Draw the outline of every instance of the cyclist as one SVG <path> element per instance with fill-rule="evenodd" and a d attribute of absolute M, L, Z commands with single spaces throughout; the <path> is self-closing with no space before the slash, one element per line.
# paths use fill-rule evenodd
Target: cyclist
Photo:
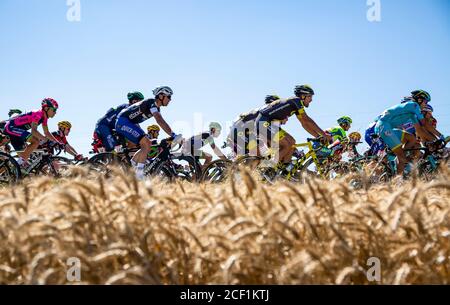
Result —
<path fill-rule="evenodd" d="M 337 120 L 338 126 L 331 128 L 327 129 L 326 131 L 330 134 L 332 138 L 332 142 L 338 141 L 339 140 L 340 142 L 344 142 L 347 140 L 347 136 L 346 132 L 351 128 L 352 120 L 351 118 L 347 116 L 343 116 Z"/>
<path fill-rule="evenodd" d="M 384 142 L 393 152 L 397 157 L 398 161 L 397 170 L 397 174 L 402 174 L 408 161 L 406 157 L 404 149 L 411 149 L 417 147 L 416 136 L 413 135 L 401 129 L 402 125 L 410 121 L 412 122 L 418 136 L 425 141 L 433 141 L 435 136 L 430 133 L 423 127 L 425 122 L 424 117 L 421 111 L 431 99 L 429 93 L 423 90 L 416 90 L 411 93 L 411 100 L 392 107 L 386 110 L 379 116 L 374 129 L 375 133 L 381 137 Z"/>
<path fill-rule="evenodd" d="M 236 156 L 240 156 L 248 154 L 255 151 L 257 147 L 256 138 L 254 131 L 254 120 L 258 117 L 258 112 L 260 107 L 249 112 L 239 115 L 232 125 L 227 140 L 228 146 L 230 146 Z M 265 98 L 265 104 L 267 105 L 275 101 L 280 99 L 280 97 L 276 95 L 267 95 Z M 255 155 L 260 155 L 257 151 Z"/>
<path fill-rule="evenodd" d="M 135 168 L 137 179 L 144 179 L 144 168 L 147 157 L 151 149 L 152 145 L 151 141 L 147 138 L 145 132 L 140 128 L 139 124 L 147 120 L 152 117 L 154 117 L 159 126 L 168 134 L 175 138 L 179 137 L 172 130 L 163 118 L 160 112 L 160 107 L 165 107 L 169 105 L 174 91 L 169 87 L 165 86 L 161 86 L 153 90 L 155 98 L 141 101 L 135 104 L 131 105 L 124 109 L 118 114 L 115 127 L 117 133 L 133 143 L 140 146 L 140 150 L 133 155 L 132 164 Z"/>
<path fill-rule="evenodd" d="M 278 133 L 279 131 L 276 125 L 273 125 L 274 120 L 285 124 L 290 116 L 295 114 L 305 130 L 315 137 L 322 137 L 331 142 L 331 137 L 322 129 L 306 114 L 305 109 L 309 107 L 313 99 L 314 91 L 309 85 L 300 85 L 295 87 L 294 91 L 295 97 L 284 99 L 280 99 L 268 105 L 260 110 L 258 116 L 255 120 L 255 126 L 258 135 L 267 146 L 272 148 L 272 141 L 277 144 L 284 150 L 274 151 L 277 155 L 274 159 L 280 161 L 282 165 L 287 166 L 291 161 L 295 148 L 286 137 L 282 138 Z"/>
<path fill-rule="evenodd" d="M 422 114 L 423 114 L 425 118 L 425 122 L 424 127 L 431 133 L 442 140 L 444 139 L 444 136 L 436 129 L 437 125 L 437 121 L 434 117 L 433 114 L 434 110 L 432 106 L 430 104 L 426 104 L 422 110 Z"/>
<path fill-rule="evenodd" d="M 129 106 L 141 101 L 144 100 L 144 95 L 140 92 L 128 92 L 127 96 L 129 103 L 120 105 L 114 108 L 109 109 L 107 113 L 103 117 L 98 120 L 95 128 L 94 141 L 96 138 L 100 139 L 107 152 L 113 151 L 118 144 L 118 143 L 113 131 L 115 127 L 117 116 L 120 112 Z"/>
<path fill-rule="evenodd" d="M 349 116 L 343 116 L 337 120 L 338 126 L 330 128 L 325 131 L 331 136 L 332 140 L 329 146 L 321 149 L 319 154 L 325 157 L 332 156 L 338 162 L 341 158 L 341 154 L 346 147 L 345 146 L 348 142 L 348 140 L 346 132 L 351 128 L 352 120 Z M 314 143 L 313 147 L 316 149 L 320 147 L 320 143 Z"/>
<path fill-rule="evenodd" d="M 58 125 L 58 131 L 53 132 L 52 135 L 57 139 L 59 143 L 62 143 L 62 146 L 67 153 L 73 156 L 75 160 L 80 161 L 84 158 L 82 154 L 78 154 L 76 150 L 68 143 L 67 137 L 71 131 L 72 125 L 70 122 L 66 121 L 60 121 L 62 122 L 58 122 L 57 127 Z M 41 146 L 46 146 L 50 148 L 52 150 L 56 147 L 55 143 L 53 143 L 47 140 L 48 141 L 42 142 L 41 141 Z"/>
<path fill-rule="evenodd" d="M 28 160 L 31 154 L 39 145 L 40 140 L 48 139 L 51 141 L 61 144 L 49 131 L 47 122 L 49 118 L 53 118 L 55 115 L 58 108 L 58 104 L 54 99 L 46 98 L 41 102 L 41 110 L 30 112 L 16 116 L 7 122 L 5 128 L 5 132 L 9 137 L 12 145 L 17 152 L 25 149 L 22 153 L 19 153 L 18 163 L 25 168 L 28 164 Z M 36 129 L 41 124 L 44 131 L 44 136 Z M 27 130 L 31 129 L 31 133 Z M 28 141 L 29 145 L 25 145 Z"/>
<path fill-rule="evenodd" d="M 365 152 L 365 156 L 369 157 L 376 156 L 382 151 L 386 148 L 386 146 L 383 141 L 375 132 L 375 126 L 377 122 L 377 119 L 375 122 L 371 123 L 365 132 L 365 140 L 368 145 L 369 145 L 369 149 Z"/>
<path fill-rule="evenodd" d="M 222 128 L 220 124 L 216 122 L 211 122 L 209 125 L 209 131 L 200 134 L 192 137 L 186 141 L 183 146 L 183 154 L 193 156 L 198 162 L 201 158 L 205 160 L 205 162 L 202 166 L 202 170 L 206 168 L 211 162 L 213 157 L 209 154 L 201 150 L 201 148 L 209 144 L 210 146 L 218 157 L 223 160 L 227 160 L 225 156 L 219 148 L 215 145 L 214 139 L 220 136 Z"/>
<path fill-rule="evenodd" d="M 353 132 L 348 135 L 348 146 L 349 158 L 351 159 L 359 157 L 360 155 L 358 152 L 357 147 L 361 142 L 361 138 L 362 138 L 361 134 L 358 132 Z"/>
<path fill-rule="evenodd" d="M 157 143 L 160 131 L 160 127 L 158 125 L 154 124 L 147 127 L 147 136 L 151 142 L 153 144 L 151 145 L 156 145 Z"/>

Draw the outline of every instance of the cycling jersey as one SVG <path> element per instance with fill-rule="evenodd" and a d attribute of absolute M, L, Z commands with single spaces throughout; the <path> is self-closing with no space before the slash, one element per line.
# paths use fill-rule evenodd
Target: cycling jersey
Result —
<path fill-rule="evenodd" d="M 276 101 L 262 108 L 259 113 L 269 121 L 278 120 L 282 121 L 290 117 L 295 114 L 300 118 L 305 112 L 303 103 L 300 98 L 293 97 L 295 98 L 281 99 Z"/>
<path fill-rule="evenodd" d="M 9 124 L 15 127 L 18 127 L 22 129 L 27 130 L 31 129 L 31 124 L 35 122 L 38 126 L 39 125 L 47 126 L 48 122 L 47 123 L 48 119 L 45 115 L 43 110 L 37 110 L 39 111 L 34 111 L 23 114 L 13 118 L 8 121 L 7 126 L 9 122 Z"/>
<path fill-rule="evenodd" d="M 327 129 L 326 131 L 327 131 L 331 134 L 333 141 L 334 142 L 338 140 L 339 140 L 342 142 L 347 139 L 346 131 L 341 127 L 339 126 L 335 126 L 337 127 Z"/>
<path fill-rule="evenodd" d="M 419 104 L 412 102 L 407 102 L 405 103 L 399 104 L 384 111 L 379 118 L 379 121 L 382 121 L 383 123 L 387 123 L 394 128 L 398 128 L 402 125 L 409 122 L 413 124 L 417 124 L 420 120 L 425 119 L 421 111 Z"/>
<path fill-rule="evenodd" d="M 107 113 L 101 118 L 97 122 L 96 126 L 95 131 L 102 142 L 107 152 L 113 151 L 115 147 L 119 145 L 117 140 L 113 132 L 119 113 L 121 112 L 129 106 L 129 104 L 122 104 L 117 107 L 109 109 Z"/>
<path fill-rule="evenodd" d="M 401 129 L 403 124 L 409 123 L 416 124 L 421 120 L 424 119 L 420 106 L 414 102 L 408 102 L 399 104 L 386 110 L 380 117 L 375 126 L 375 133 L 379 135 L 387 146 L 393 150 L 401 147 L 404 138 L 407 132 Z"/>
<path fill-rule="evenodd" d="M 27 141 L 31 138 L 32 134 L 27 130 L 31 129 L 31 126 L 34 122 L 38 125 L 42 124 L 43 126 L 47 126 L 48 122 L 47 118 L 42 110 L 25 113 L 7 121 L 5 128 L 4 133 L 9 136 L 12 145 L 16 151 L 23 150 Z"/>
<path fill-rule="evenodd" d="M 107 113 L 101 118 L 98 120 L 97 124 L 100 125 L 105 125 L 113 129 L 115 128 L 115 125 L 118 114 L 123 110 L 129 106 L 129 104 L 123 104 L 113 108 L 109 109 Z"/>
<path fill-rule="evenodd" d="M 160 112 L 160 108 L 155 105 L 155 99 L 147 99 L 127 107 L 119 113 L 118 118 L 121 117 L 126 119 L 130 122 L 134 124 L 139 124 L 147 120 L 152 117 L 156 113 Z"/>
<path fill-rule="evenodd" d="M 365 133 L 365 140 L 369 146 L 369 149 L 367 153 L 368 156 L 375 156 L 385 148 L 385 145 L 383 141 L 375 132 L 375 127 L 377 123 L 378 122 L 373 122 L 375 123 L 370 124 Z"/>
<path fill-rule="evenodd" d="M 68 141 L 66 135 L 61 131 L 54 131 L 56 132 L 52 132 L 52 134 L 54 137 L 58 142 L 63 144 L 66 145 L 68 144 Z"/>

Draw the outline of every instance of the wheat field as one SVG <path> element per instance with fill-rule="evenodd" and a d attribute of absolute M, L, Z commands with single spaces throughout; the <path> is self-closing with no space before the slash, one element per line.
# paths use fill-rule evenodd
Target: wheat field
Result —
<path fill-rule="evenodd" d="M 80 284 L 449 284 L 450 280 L 450 190 L 449 173 L 444 173 L 431 182 L 423 182 L 415 178 L 410 181 L 369 187 L 356 191 L 351 189 L 346 178 L 332 182 L 312 180 L 302 186 L 285 182 L 272 185 L 264 184 L 247 172 L 220 185 L 202 185 L 177 182 L 169 185 L 156 180 L 138 181 L 132 176 L 116 170 L 110 179 L 90 173 L 82 168 L 73 168 L 68 177 L 56 180 L 45 177 L 29 180 L 14 187 L 0 189 L 0 284 L 72 284 L 67 280 L 68 258 L 77 258 L 80 263 Z M 377 257 L 381 263 L 381 282 L 369 282 L 367 276 L 369 257 Z"/>

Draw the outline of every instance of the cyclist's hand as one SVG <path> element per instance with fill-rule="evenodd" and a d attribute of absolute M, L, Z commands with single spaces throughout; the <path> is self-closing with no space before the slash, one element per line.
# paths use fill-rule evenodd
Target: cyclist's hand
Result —
<path fill-rule="evenodd" d="M 75 160 L 78 161 L 82 161 L 84 158 L 85 157 L 81 154 L 79 154 L 75 156 Z"/>
<path fill-rule="evenodd" d="M 333 142 L 333 138 L 332 138 L 331 134 L 330 134 L 326 132 L 325 132 L 323 136 L 323 137 L 327 142 L 327 144 Z"/>

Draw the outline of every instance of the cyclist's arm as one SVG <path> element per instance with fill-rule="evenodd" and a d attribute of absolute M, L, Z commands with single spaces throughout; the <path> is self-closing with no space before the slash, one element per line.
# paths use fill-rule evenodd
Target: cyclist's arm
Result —
<path fill-rule="evenodd" d="M 78 155 L 78 154 L 74 148 L 69 144 L 67 143 L 65 147 L 65 151 L 71 155 L 75 157 Z"/>
<path fill-rule="evenodd" d="M 51 141 L 58 143 L 59 143 L 61 142 L 57 140 L 48 129 L 48 126 L 47 125 L 43 125 L 42 127 L 44 131 L 45 137 L 42 138 L 42 140 L 46 139 L 46 138 L 50 140 Z"/>
<path fill-rule="evenodd" d="M 153 114 L 153 115 L 158 125 L 169 135 L 170 135 L 174 132 L 172 130 L 166 121 L 165 121 L 160 112 L 157 112 Z"/>
<path fill-rule="evenodd" d="M 227 159 L 226 157 L 218 147 L 213 143 L 212 142 L 211 147 L 216 155 L 221 159 L 223 160 Z"/>
<path fill-rule="evenodd" d="M 416 133 L 422 140 L 426 142 L 430 142 L 436 140 L 436 136 L 435 136 L 427 130 L 424 126 L 424 120 L 421 120 L 420 123 L 418 123 L 414 125 L 416 132 Z"/>
<path fill-rule="evenodd" d="M 46 138 L 46 136 L 42 135 L 38 130 L 38 124 L 34 122 L 32 123 L 31 124 L 31 132 L 32 136 L 38 139 L 39 140 L 45 140 Z M 45 130 L 44 128 L 44 132 L 45 134 Z M 48 132 L 48 129 L 47 130 Z"/>
<path fill-rule="evenodd" d="M 300 115 L 297 115 L 297 119 L 298 119 L 305 130 L 313 136 L 316 137 L 322 136 L 326 136 L 324 131 L 305 113 L 304 113 Z"/>
<path fill-rule="evenodd" d="M 424 127 L 426 130 L 435 136 L 439 138 L 443 137 L 442 136 L 442 134 L 433 126 L 429 120 L 425 120 Z"/>

